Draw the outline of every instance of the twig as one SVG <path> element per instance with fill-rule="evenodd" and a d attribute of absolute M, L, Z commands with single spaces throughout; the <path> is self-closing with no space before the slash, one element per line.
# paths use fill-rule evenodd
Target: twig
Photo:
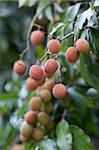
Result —
<path fill-rule="evenodd" d="M 72 35 L 74 35 L 74 32 L 71 32 L 69 33 L 60 39 L 60 41 L 61 41 L 67 38 Z"/>
<path fill-rule="evenodd" d="M 40 13 L 36 13 L 31 22 L 27 33 L 26 42 L 26 49 L 20 54 L 21 58 L 22 58 L 25 52 L 30 49 L 30 41 L 29 40 L 31 31 L 33 27 L 33 26 L 37 26 L 39 28 L 44 28 L 42 26 L 35 24 L 36 21 L 41 12 L 50 4 L 50 2 L 48 3 L 46 5 L 45 4 L 43 8 L 42 6 L 42 9 L 38 12 Z M 30 58 L 29 57 L 29 59 L 30 59 Z"/>
<path fill-rule="evenodd" d="M 45 32 L 44 33 L 55 39 L 56 39 L 58 38 L 54 35 L 49 34 L 51 33 Z"/>
<path fill-rule="evenodd" d="M 27 39 L 26 37 L 27 41 L 27 46 L 28 44 L 29 38 L 32 28 L 34 25 L 34 24 L 36 21 L 38 17 L 41 13 L 50 3 L 51 2 L 47 3 L 46 6 L 45 4 L 43 8 L 42 6 L 42 9 L 37 13 L 35 15 L 33 18 L 33 19 L 29 27 L 27 34 Z"/>
<path fill-rule="evenodd" d="M 19 56 L 20 56 L 20 59 L 22 59 L 24 55 L 28 50 L 26 47 Z"/>
<path fill-rule="evenodd" d="M 67 110 L 65 109 L 64 109 L 61 119 L 62 120 L 64 120 L 67 114 Z"/>
<path fill-rule="evenodd" d="M 51 52 L 47 51 L 39 60 L 38 59 L 36 64 L 40 64 L 46 57 L 47 56 L 53 54 Z"/>

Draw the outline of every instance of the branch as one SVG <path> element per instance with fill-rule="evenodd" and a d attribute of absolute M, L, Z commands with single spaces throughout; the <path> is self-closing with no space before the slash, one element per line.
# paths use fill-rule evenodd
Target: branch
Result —
<path fill-rule="evenodd" d="M 41 13 L 43 10 L 44 12 L 44 10 L 50 3 L 50 2 L 46 4 L 47 5 L 43 5 L 45 6 L 41 8 L 43 9 L 39 9 L 41 10 L 37 13 L 35 15 L 33 18 L 28 30 L 27 35 L 27 39 L 26 37 L 27 41 L 27 46 L 30 46 L 28 45 L 29 41 L 28 43 L 30 35 L 30 34 L 33 27 L 38 17 Z"/>
<path fill-rule="evenodd" d="M 33 27 L 33 26 L 37 26 L 39 28 L 44 28 L 42 26 L 35 24 L 36 21 L 38 17 L 41 13 L 43 10 L 44 12 L 44 10 L 50 3 L 51 2 L 47 3 L 46 5 L 43 5 L 45 6 L 41 8 L 43 9 L 39 9 L 41 10 L 37 13 L 36 13 L 31 22 L 27 33 L 26 42 L 26 47 L 20 55 L 21 60 L 22 59 L 25 53 L 26 52 L 30 49 L 30 45 L 29 42 L 30 44 L 29 40 L 31 31 Z"/>

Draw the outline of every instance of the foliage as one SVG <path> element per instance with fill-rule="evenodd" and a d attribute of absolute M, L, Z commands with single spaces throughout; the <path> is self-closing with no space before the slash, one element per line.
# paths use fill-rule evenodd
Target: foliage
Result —
<path fill-rule="evenodd" d="M 64 84 L 68 85 L 68 92 L 69 94 L 64 105 L 64 109 L 66 109 L 67 113 L 65 120 L 62 120 L 58 123 L 54 132 L 50 137 L 45 137 L 43 141 L 38 142 L 34 142 L 30 141 L 28 144 L 24 144 L 24 148 L 27 150 L 36 150 L 69 150 L 72 148 L 75 150 L 92 150 L 91 139 L 83 132 L 85 131 L 90 137 L 95 136 L 99 136 L 99 126 L 98 128 L 99 120 L 98 118 L 99 102 L 99 50 L 98 46 L 99 40 L 99 17 L 98 19 L 99 4 L 98 0 L 87 3 L 66 2 L 62 0 L 58 1 L 48 0 L 18 0 L 18 2 L 12 2 L 6 1 L 0 2 L 0 22 L 1 24 L 0 29 L 1 33 L 0 46 L 0 52 L 2 56 L 0 65 L 5 66 L 11 69 L 13 62 L 19 57 L 15 54 L 20 53 L 26 45 L 26 36 L 29 25 L 32 17 L 36 15 L 39 19 L 46 18 L 47 22 L 46 30 L 52 35 L 59 39 L 63 39 L 61 46 L 60 60 L 62 67 L 62 80 Z M 0 144 L 1 142 L 0 149 L 8 149 L 12 144 L 16 143 L 20 143 L 19 135 L 18 131 L 23 120 L 24 113 L 28 110 L 27 106 L 30 98 L 35 95 L 35 91 L 30 93 L 27 89 L 25 83 L 27 73 L 21 78 L 12 72 L 6 71 L 6 73 L 2 66 L 1 78 L 0 76 L 1 83 L 0 104 Z M 64 55 L 65 50 L 70 46 L 72 46 L 76 39 L 81 37 L 86 38 L 90 42 L 91 48 L 91 53 L 81 54 L 79 61 L 73 64 L 66 62 Z M 36 52 L 34 47 L 30 45 L 31 52 L 27 52 L 23 59 L 28 63 L 33 64 L 35 61 L 37 59 L 44 54 L 44 47 L 40 46 L 37 47 Z M 58 101 L 57 103 L 55 112 L 53 114 L 57 116 L 63 112 L 62 107 L 63 103 Z M 74 34 L 65 39 L 64 38 L 69 32 L 74 32 Z M 53 17 L 58 15 L 58 19 L 54 20 Z M 7 63 L 4 61 L 3 57 L 8 59 Z M 28 58 L 31 54 L 32 63 Z M 10 65 L 7 65 L 8 61 Z M 10 59 L 8 58 L 10 55 Z"/>

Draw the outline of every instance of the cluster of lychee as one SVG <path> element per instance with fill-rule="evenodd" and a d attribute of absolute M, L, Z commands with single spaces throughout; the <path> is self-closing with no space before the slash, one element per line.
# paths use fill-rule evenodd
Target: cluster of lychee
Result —
<path fill-rule="evenodd" d="M 67 94 L 67 87 L 63 84 L 57 81 L 60 81 L 55 78 L 59 77 L 54 75 L 57 73 L 58 75 L 59 65 L 58 58 L 55 57 L 59 52 L 61 48 L 61 44 L 59 40 L 57 39 L 52 39 L 48 41 L 47 46 L 48 51 L 52 54 L 52 58 L 47 58 L 46 62 L 43 63 L 43 65 L 39 64 L 37 64 L 30 66 L 29 72 L 29 76 L 26 81 L 27 88 L 31 91 L 36 90 L 37 95 L 31 98 L 29 102 L 29 111 L 25 114 L 24 118 L 25 122 L 22 125 L 20 129 L 20 136 L 22 141 L 27 142 L 31 140 L 29 139 L 33 139 L 37 141 L 41 140 L 46 135 L 51 134 L 52 130 L 54 126 L 54 122 L 51 115 L 52 112 L 54 107 L 52 106 L 54 105 L 52 100 L 54 96 L 57 99 L 64 99 Z M 71 63 L 75 62 L 79 57 L 79 52 L 85 52 L 89 51 L 89 42 L 84 39 L 78 39 L 76 42 L 75 46 L 73 47 L 68 48 L 65 55 L 66 55 L 66 59 Z M 36 30 L 31 33 L 30 40 L 33 45 L 38 45 L 42 43 L 44 38 L 44 34 L 41 30 Z M 15 62 L 14 67 L 13 66 L 14 71 L 20 75 L 24 74 L 26 70 L 26 64 L 22 61 L 24 60 L 17 60 L 19 61 Z"/>
<path fill-rule="evenodd" d="M 20 133 L 21 137 L 20 135 L 22 141 L 27 142 L 31 140 L 29 139 L 32 139 L 36 141 L 38 141 L 42 139 L 43 139 L 43 138 L 46 134 L 50 134 L 54 126 L 54 122 L 50 115 L 50 114 L 52 111 L 53 110 L 52 99 L 51 91 L 47 89 L 42 89 L 38 91 L 37 95 L 31 98 L 29 102 L 29 111 L 25 114 L 24 118 L 25 122 L 22 125 L 20 129 Z"/>
<path fill-rule="evenodd" d="M 77 60 L 79 59 L 80 53 L 84 53 L 90 51 L 90 46 L 88 41 L 84 39 L 79 39 L 75 42 L 74 46 L 68 48 L 66 52 L 66 56 L 65 54 L 67 60 L 69 61 L 67 62 L 73 63 Z"/>

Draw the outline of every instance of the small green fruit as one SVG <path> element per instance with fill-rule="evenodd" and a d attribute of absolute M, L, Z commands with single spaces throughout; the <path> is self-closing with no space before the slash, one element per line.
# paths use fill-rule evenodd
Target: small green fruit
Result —
<path fill-rule="evenodd" d="M 35 128 L 33 132 L 33 136 L 32 134 L 34 140 L 39 141 L 43 139 L 44 135 L 44 131 L 43 130 L 39 128 Z"/>
<path fill-rule="evenodd" d="M 43 102 L 46 103 L 50 102 L 52 98 L 51 91 L 50 91 L 46 89 L 43 89 L 39 91 L 39 95 Z"/>
<path fill-rule="evenodd" d="M 33 127 L 29 124 L 28 123 L 24 123 L 24 125 L 23 123 L 20 129 L 20 133 L 24 136 L 29 137 L 31 137 L 33 131 Z"/>
<path fill-rule="evenodd" d="M 40 124 L 45 126 L 48 125 L 48 124 L 50 120 L 50 118 L 48 114 L 44 112 L 39 112 L 37 117 L 38 119 L 38 121 Z"/>

